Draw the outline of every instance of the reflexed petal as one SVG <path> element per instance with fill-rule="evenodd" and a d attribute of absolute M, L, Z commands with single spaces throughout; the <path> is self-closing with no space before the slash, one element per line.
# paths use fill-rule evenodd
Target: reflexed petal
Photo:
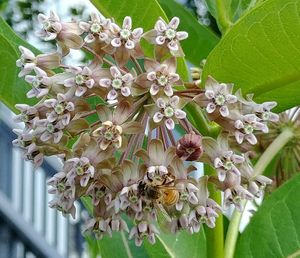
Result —
<path fill-rule="evenodd" d="M 122 87 L 121 90 L 122 95 L 126 97 L 130 96 L 131 92 L 129 87 Z"/>
<path fill-rule="evenodd" d="M 183 40 L 187 38 L 188 38 L 188 33 L 184 31 L 180 31 L 176 33 L 176 36 L 178 40 Z"/>
<path fill-rule="evenodd" d="M 219 110 L 221 115 L 224 117 L 230 116 L 229 115 L 229 111 L 227 106 L 221 106 Z"/>
<path fill-rule="evenodd" d="M 186 118 L 186 113 L 183 111 L 179 109 L 176 109 L 175 112 L 175 117 L 179 119 L 183 119 Z"/>
<path fill-rule="evenodd" d="M 125 81 L 123 82 L 128 83 L 132 81 L 133 79 L 133 78 L 132 74 L 128 73 L 122 76 L 122 81 Z"/>
<path fill-rule="evenodd" d="M 257 120 L 257 116 L 254 114 L 246 114 L 248 115 L 244 115 L 243 117 L 246 122 L 251 123 L 255 122 Z"/>
<path fill-rule="evenodd" d="M 243 142 L 244 138 L 244 134 L 238 131 L 235 131 L 235 134 L 234 132 L 237 143 L 241 144 Z"/>
<path fill-rule="evenodd" d="M 153 121 L 156 123 L 162 122 L 161 121 L 164 117 L 164 115 L 162 113 L 158 112 L 156 112 L 153 117 Z"/>
<path fill-rule="evenodd" d="M 157 36 L 155 39 L 156 44 L 161 45 L 163 45 L 165 42 L 165 37 L 163 36 Z"/>
<path fill-rule="evenodd" d="M 205 92 L 205 96 L 209 99 L 213 99 L 215 96 L 215 95 L 214 91 L 210 90 L 206 90 Z"/>
<path fill-rule="evenodd" d="M 215 168 L 219 168 L 223 166 L 223 163 L 219 157 L 218 157 L 216 158 L 215 158 L 214 162 L 214 166 Z"/>
<path fill-rule="evenodd" d="M 245 138 L 250 144 L 255 145 L 257 143 L 257 139 L 254 134 L 247 134 L 249 135 L 245 135 Z"/>
<path fill-rule="evenodd" d="M 120 38 L 115 38 L 111 41 L 111 45 L 114 47 L 120 47 L 122 44 Z"/>
<path fill-rule="evenodd" d="M 169 24 L 169 28 L 170 27 L 175 30 L 176 30 L 180 22 L 180 19 L 177 17 L 173 17 L 170 22 Z"/>
<path fill-rule="evenodd" d="M 88 88 L 92 88 L 93 87 L 95 82 L 94 79 L 90 79 L 85 82 L 85 83 Z"/>
<path fill-rule="evenodd" d="M 107 96 L 108 101 L 109 100 L 112 100 L 116 99 L 118 95 L 117 90 L 116 92 L 113 88 L 112 90 L 110 90 Z"/>
<path fill-rule="evenodd" d="M 121 73 L 117 67 L 115 66 L 111 66 L 110 69 L 111 74 L 114 78 L 121 77 Z"/>
<path fill-rule="evenodd" d="M 128 49 L 134 49 L 135 45 L 135 43 L 131 40 L 127 40 L 125 44 L 125 47 Z"/>
<path fill-rule="evenodd" d="M 132 35 L 134 39 L 138 39 L 142 36 L 143 32 L 143 29 L 141 28 L 137 28 L 132 31 Z"/>
<path fill-rule="evenodd" d="M 178 96 L 172 96 L 174 97 L 170 98 L 169 102 L 172 107 L 175 108 L 176 108 L 179 103 L 179 99 L 180 100 Z"/>
<path fill-rule="evenodd" d="M 240 129 L 244 128 L 244 124 L 243 123 L 241 120 L 236 120 L 235 123 L 235 128 Z"/>
<path fill-rule="evenodd" d="M 160 19 L 156 22 L 156 23 L 154 28 L 159 32 L 164 32 L 167 28 L 165 21 L 164 21 Z"/>
<path fill-rule="evenodd" d="M 131 17 L 127 16 L 126 16 L 123 21 L 123 27 L 122 25 L 123 29 L 128 29 L 129 31 L 132 27 L 132 21 Z"/>
<path fill-rule="evenodd" d="M 66 79 L 64 82 L 64 86 L 69 87 L 75 86 L 76 85 L 75 80 L 74 78 L 68 78 L 70 79 Z"/>
<path fill-rule="evenodd" d="M 214 112 L 216 108 L 215 104 L 211 102 L 211 103 L 208 104 L 206 108 L 207 113 L 213 113 Z"/>
<path fill-rule="evenodd" d="M 159 86 L 155 84 L 152 84 L 150 88 L 150 94 L 152 95 L 156 95 L 159 91 Z"/>
<path fill-rule="evenodd" d="M 99 84 L 100 86 L 108 88 L 111 86 L 111 79 L 105 78 L 101 79 L 100 78 Z"/>
<path fill-rule="evenodd" d="M 88 34 L 84 39 L 85 42 L 90 43 L 94 42 L 95 40 L 95 38 L 93 34 Z"/>
<path fill-rule="evenodd" d="M 218 173 L 218 177 L 219 181 L 223 182 L 225 180 L 226 176 L 226 171 L 222 169 L 218 169 L 217 171 Z"/>
<path fill-rule="evenodd" d="M 159 108 L 164 109 L 166 107 L 166 103 L 164 99 L 162 98 L 158 98 L 156 102 L 156 103 Z"/>
<path fill-rule="evenodd" d="M 168 43 L 168 48 L 172 51 L 178 51 L 179 49 L 179 47 L 177 41 L 173 40 Z"/>
<path fill-rule="evenodd" d="M 169 74 L 168 78 L 171 83 L 178 81 L 180 78 L 178 74 L 174 73 L 169 73 Z"/>
<path fill-rule="evenodd" d="M 109 37 L 108 37 L 107 33 L 102 33 L 104 32 L 100 33 L 99 32 L 99 37 L 100 41 L 104 41 L 108 40 Z"/>
<path fill-rule="evenodd" d="M 173 120 L 174 119 L 169 118 L 165 120 L 165 124 L 167 128 L 167 129 L 172 130 L 175 128 L 175 124 Z"/>
<path fill-rule="evenodd" d="M 233 162 L 237 164 L 241 163 L 245 161 L 245 158 L 244 157 L 239 155 L 233 154 L 231 158 Z"/>
<path fill-rule="evenodd" d="M 156 80 L 156 72 L 150 72 L 147 74 L 147 78 L 149 81 L 153 81 Z"/>
<path fill-rule="evenodd" d="M 79 86 L 76 88 L 75 95 L 75 96 L 79 97 L 83 95 L 87 90 L 87 88 L 85 87 Z"/>
<path fill-rule="evenodd" d="M 229 103 L 233 103 L 237 102 L 237 97 L 234 95 L 229 94 L 227 95 L 226 96 L 226 101 Z"/>
<path fill-rule="evenodd" d="M 173 90 L 171 85 L 167 85 L 164 87 L 164 91 L 167 96 L 170 97 L 173 95 Z"/>

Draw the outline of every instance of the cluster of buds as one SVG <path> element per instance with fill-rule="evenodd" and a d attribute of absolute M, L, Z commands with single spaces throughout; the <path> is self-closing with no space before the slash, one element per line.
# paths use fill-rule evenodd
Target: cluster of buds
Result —
<path fill-rule="evenodd" d="M 203 223 L 213 228 L 221 207 L 209 197 L 207 186 L 209 182 L 215 183 L 225 194 L 224 205 L 240 205 L 239 200 L 245 198 L 250 199 L 259 194 L 268 181 L 265 177 L 254 177 L 250 161 L 242 155 L 236 155 L 222 142 L 203 137 L 187 118 L 183 108 L 190 101 L 205 107 L 210 117 L 223 126 L 225 119 L 234 129 L 234 134 L 239 142 L 245 139 L 254 144 L 255 130 L 267 131 L 266 120 L 274 120 L 277 116 L 269 111 L 274 103 L 256 104 L 250 99 L 243 99 L 240 93 L 232 95 L 232 86 L 218 83 L 211 78 L 207 79 L 206 91 L 199 88 L 197 83 L 188 83 L 181 80 L 176 68 L 176 58 L 184 55 L 179 41 L 187 38 L 188 34 L 178 30 L 179 18 L 175 17 L 168 23 L 160 18 L 156 23 L 153 30 L 144 33 L 142 28 L 132 28 L 132 19 L 126 16 L 121 27 L 112 20 L 93 13 L 89 21 L 62 22 L 52 11 L 49 18 L 41 13 L 38 17 L 43 26 L 39 35 L 46 40 L 56 40 L 59 51 L 49 54 L 34 55 L 28 48 L 20 47 L 21 57 L 16 63 L 21 69 L 20 75 L 33 87 L 26 96 L 38 99 L 38 103 L 32 106 L 21 104 L 15 107 L 20 111 L 15 120 L 25 124 L 24 130 L 14 130 L 18 137 L 13 143 L 21 148 L 27 160 L 32 160 L 36 166 L 40 166 L 45 156 L 55 155 L 64 162 L 63 169 L 49 180 L 50 192 L 55 195 L 50 205 L 65 214 L 76 215 L 74 202 L 84 196 L 89 197 L 93 205 L 93 217 L 87 223 L 84 231 L 89 232 L 100 238 L 104 235 L 111 235 L 113 231 L 129 231 L 129 239 L 134 238 L 136 245 L 140 246 L 145 238 L 154 243 L 159 230 L 157 226 L 158 215 L 162 214 L 170 231 L 186 230 L 191 233 L 198 232 Z M 219 175 L 215 179 L 205 175 L 197 180 L 190 174 L 197 169 L 188 162 L 198 161 L 204 152 L 203 158 L 215 168 Z M 62 63 L 71 48 L 91 53 L 92 58 L 88 64 L 81 66 L 72 66 Z M 145 57 L 139 41 L 143 38 L 154 44 L 155 58 Z M 175 135 L 176 126 L 184 130 L 186 134 L 177 142 Z M 135 222 L 130 230 L 124 218 L 124 214 Z M 224 131 L 229 131 L 230 126 L 224 126 Z"/>

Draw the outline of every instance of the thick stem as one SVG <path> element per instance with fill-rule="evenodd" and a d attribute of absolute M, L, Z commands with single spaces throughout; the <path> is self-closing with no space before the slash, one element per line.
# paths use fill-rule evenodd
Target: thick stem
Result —
<path fill-rule="evenodd" d="M 276 155 L 290 140 L 294 136 L 293 131 L 289 128 L 285 128 L 277 137 L 267 148 L 261 156 L 254 167 L 254 176 L 262 174 L 268 165 Z M 235 210 L 229 225 L 226 237 L 225 246 L 224 252 L 225 254 L 224 258 L 233 258 L 234 256 L 235 248 L 238 236 L 240 222 L 242 217 L 242 213 L 236 210 Z M 241 204 L 245 207 L 246 201 Z"/>
<path fill-rule="evenodd" d="M 206 235 L 207 241 L 206 240 L 207 246 L 207 257 L 210 258 L 224 258 L 224 245 L 223 218 L 223 214 L 219 214 L 219 216 L 216 220 L 215 227 L 212 229 L 207 227 L 205 231 Z M 216 185 L 210 184 L 209 183 L 208 188 L 210 195 L 209 197 L 214 200 L 220 205 L 221 205 L 222 199 L 221 193 L 220 191 L 216 191 L 215 186 Z M 205 174 L 210 175 L 215 175 L 215 171 L 211 166 L 204 164 Z"/>

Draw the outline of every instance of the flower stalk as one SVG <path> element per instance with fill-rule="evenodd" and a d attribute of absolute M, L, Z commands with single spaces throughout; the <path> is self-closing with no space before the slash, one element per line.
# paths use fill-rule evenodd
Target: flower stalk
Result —
<path fill-rule="evenodd" d="M 262 175 L 265 170 L 271 161 L 292 138 L 294 135 L 293 131 L 289 128 L 284 128 L 283 130 L 277 137 L 268 147 L 261 156 L 257 162 L 254 167 L 254 176 Z M 239 227 L 243 213 L 235 209 L 230 222 L 227 233 L 225 242 L 224 255 L 225 258 L 233 258 L 234 256 L 236 243 L 238 238 Z M 243 200 L 242 206 L 245 208 L 247 201 Z"/>

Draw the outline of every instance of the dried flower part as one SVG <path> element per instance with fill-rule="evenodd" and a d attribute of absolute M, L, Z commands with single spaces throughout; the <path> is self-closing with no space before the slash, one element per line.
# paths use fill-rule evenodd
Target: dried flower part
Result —
<path fill-rule="evenodd" d="M 106 150 L 109 146 L 113 146 L 115 148 L 120 148 L 122 145 L 122 127 L 118 125 L 114 125 L 111 121 L 106 121 L 102 123 L 102 125 L 93 132 L 93 136 L 97 137 L 97 141 L 101 150 Z"/>
<path fill-rule="evenodd" d="M 199 159 L 203 151 L 202 146 L 202 140 L 200 135 L 194 134 L 186 134 L 179 140 L 176 149 L 176 154 L 181 158 L 187 161 L 195 161 Z"/>
<path fill-rule="evenodd" d="M 107 89 L 108 90 L 107 99 L 109 101 L 113 101 L 117 99 L 120 93 L 125 98 L 130 96 L 131 94 L 131 86 L 134 79 L 132 74 L 131 73 L 127 73 L 123 75 L 122 75 L 120 71 L 116 66 L 111 66 L 113 67 L 110 67 L 111 78 L 104 78 L 100 79 L 99 84 L 101 86 Z"/>

